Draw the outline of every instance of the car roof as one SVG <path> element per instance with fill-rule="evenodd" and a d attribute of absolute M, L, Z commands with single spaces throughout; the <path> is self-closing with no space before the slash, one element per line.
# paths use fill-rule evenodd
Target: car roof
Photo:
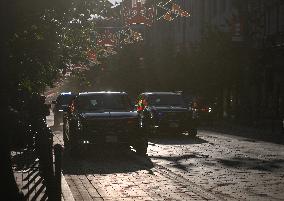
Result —
<path fill-rule="evenodd" d="M 79 96 L 84 96 L 98 94 L 118 94 L 127 95 L 127 93 L 125 92 L 121 92 L 107 91 L 98 91 L 94 92 L 81 92 L 80 91 Z"/>
<path fill-rule="evenodd" d="M 180 92 L 172 92 L 168 91 L 170 92 L 147 92 L 141 93 L 144 95 L 178 95 L 182 93 Z"/>

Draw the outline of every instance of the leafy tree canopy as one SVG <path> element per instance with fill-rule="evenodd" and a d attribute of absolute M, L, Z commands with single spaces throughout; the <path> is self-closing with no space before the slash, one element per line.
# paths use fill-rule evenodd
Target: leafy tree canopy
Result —
<path fill-rule="evenodd" d="M 90 35 L 98 19 L 105 19 L 111 16 L 110 9 L 112 4 L 105 0 L 51 0 L 47 1 L 41 0 L 26 0 L 22 1 L 10 0 L 5 0 L 1 2 L 1 28 L 5 31 L 1 40 L 1 76 L 1 80 L 9 89 L 15 87 L 22 87 L 34 91 L 42 91 L 47 85 L 51 86 L 59 71 L 65 68 L 71 63 L 75 63 L 85 60 L 87 51 L 94 45 L 90 39 Z"/>

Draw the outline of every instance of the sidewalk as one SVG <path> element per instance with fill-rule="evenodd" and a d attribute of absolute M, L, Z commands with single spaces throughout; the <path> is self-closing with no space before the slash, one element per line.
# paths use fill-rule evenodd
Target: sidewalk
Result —
<path fill-rule="evenodd" d="M 70 188 L 63 174 L 61 174 L 61 183 L 62 197 L 61 195 L 62 199 L 61 200 L 71 201 L 75 201 L 75 200 L 73 196 Z M 53 138 L 53 142 L 54 146 L 56 144 L 62 144 L 62 143 L 58 137 L 57 137 L 55 133 Z"/>
<path fill-rule="evenodd" d="M 34 169 L 30 169 L 26 170 L 22 170 L 20 171 L 14 170 L 14 175 L 19 188 L 23 193 L 25 198 L 25 200 L 39 200 L 43 201 L 44 200 L 48 200 L 48 198 L 46 192 L 46 188 L 43 180 L 40 176 L 38 170 Z M 74 201 L 74 199 L 71 191 L 67 183 L 63 174 L 62 173 L 61 184 L 62 192 L 61 196 L 61 200 L 65 201 Z"/>
<path fill-rule="evenodd" d="M 38 166 L 39 166 L 39 161 L 32 152 L 12 152 L 12 156 L 14 176 L 19 189 L 23 192 L 25 200 L 49 200 L 46 192 L 46 186 L 44 181 L 40 174 Z M 61 174 L 61 189 L 62 191 L 61 196 L 61 200 L 75 201 L 74 200 L 72 193 L 67 183 L 63 174 Z M 53 141 L 53 145 L 58 144 L 62 144 L 54 134 Z"/>
<path fill-rule="evenodd" d="M 48 200 L 45 183 L 43 179 L 40 174 L 38 167 L 38 159 L 32 154 L 28 153 L 28 158 L 25 153 L 15 152 L 13 154 L 12 152 L 14 164 L 13 166 L 14 176 L 19 188 L 23 193 L 25 197 L 25 200 Z M 47 88 L 44 94 L 46 97 L 46 103 L 50 104 L 52 100 L 54 100 L 61 91 L 65 91 L 74 88 L 75 83 L 71 82 L 70 80 L 74 81 L 74 79 L 70 79 L 65 77 L 62 77 L 55 83 L 53 88 Z M 61 188 L 62 192 L 61 196 L 61 200 L 65 200 L 72 201 L 74 200 L 72 193 L 67 183 L 63 174 L 61 174 Z M 53 140 L 53 146 L 56 144 L 62 144 L 54 133 Z M 54 121 L 52 116 L 47 116 L 47 122 L 49 127 L 53 125 L 49 124 Z"/>

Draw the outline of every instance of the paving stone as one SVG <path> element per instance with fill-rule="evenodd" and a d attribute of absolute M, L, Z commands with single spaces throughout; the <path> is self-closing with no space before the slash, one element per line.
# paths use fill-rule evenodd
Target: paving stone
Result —
<path fill-rule="evenodd" d="M 250 141 L 245 138 L 205 131 L 200 131 L 196 139 L 182 138 L 153 138 L 149 144 L 148 155 L 155 166 L 149 167 L 135 157 L 128 157 L 117 159 L 104 158 L 100 160 L 93 160 L 92 158 L 73 160 L 65 158 L 71 166 L 67 168 L 71 173 L 65 172 L 65 177 L 75 199 L 76 200 L 179 200 L 255 200 L 260 201 L 273 200 L 283 200 L 284 194 L 284 146 L 282 145 L 259 141 Z M 56 131 L 56 139 L 58 143 L 62 143 L 62 135 L 61 131 Z M 71 174 L 72 171 L 78 174 Z"/>

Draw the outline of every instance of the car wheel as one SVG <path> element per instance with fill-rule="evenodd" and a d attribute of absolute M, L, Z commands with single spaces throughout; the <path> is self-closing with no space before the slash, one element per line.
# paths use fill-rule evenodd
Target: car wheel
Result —
<path fill-rule="evenodd" d="M 197 128 L 193 128 L 189 130 L 189 137 L 196 137 L 197 133 Z"/>

